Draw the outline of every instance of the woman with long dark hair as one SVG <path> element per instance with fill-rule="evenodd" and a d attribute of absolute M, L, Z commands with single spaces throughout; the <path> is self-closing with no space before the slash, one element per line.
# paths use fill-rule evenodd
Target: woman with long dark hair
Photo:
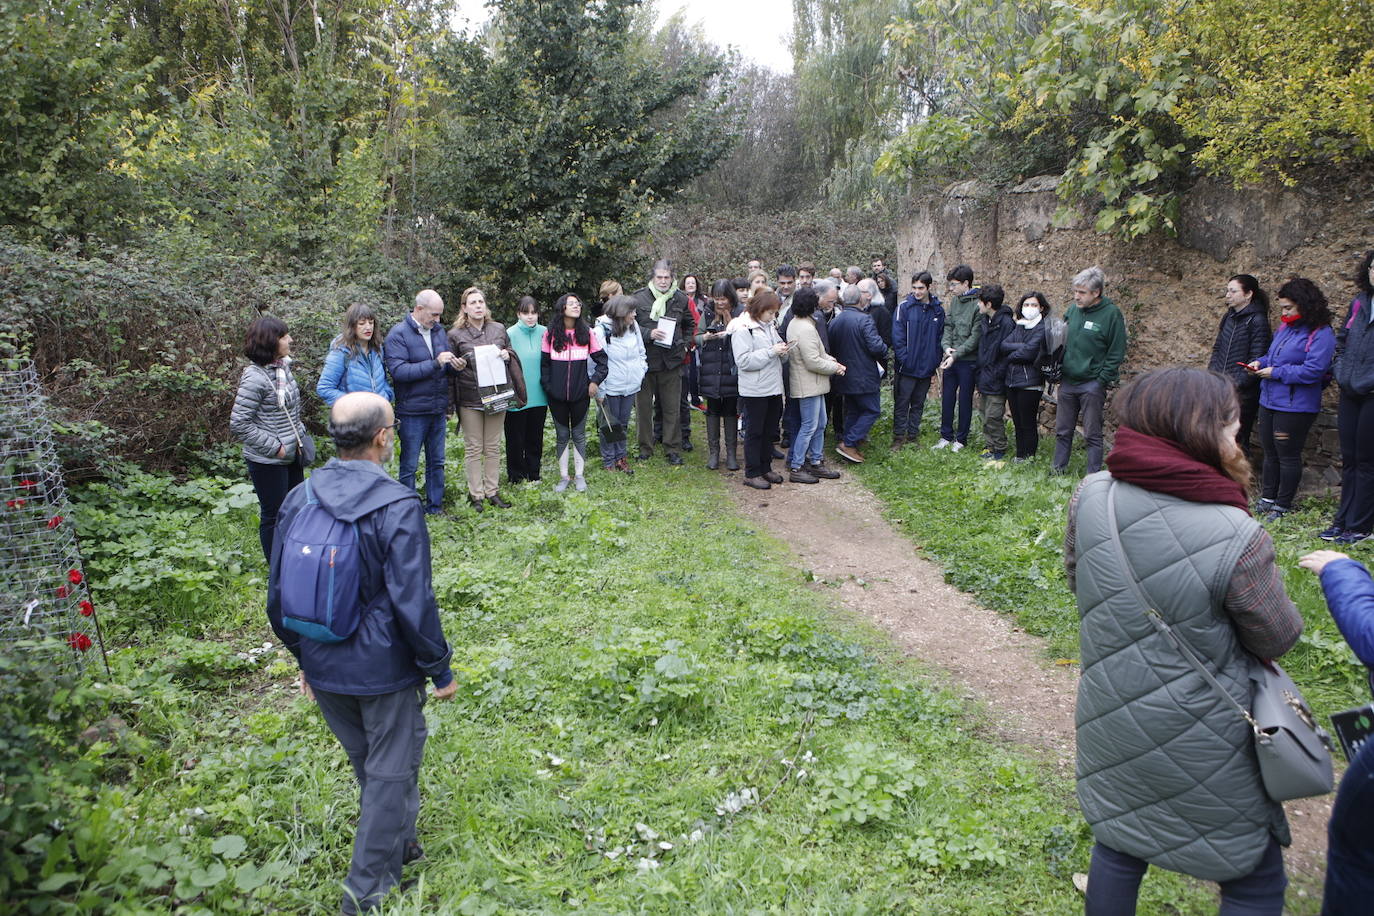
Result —
<path fill-rule="evenodd" d="M 503 325 L 492 319 L 482 290 L 472 286 L 463 292 L 461 310 L 448 335 L 450 349 L 464 361 L 463 367 L 451 381 L 451 400 L 457 406 L 464 442 L 464 460 L 469 503 L 478 512 L 482 512 L 484 501 L 494 507 L 503 509 L 511 506 L 499 494 L 499 468 L 501 443 L 504 432 L 506 408 L 512 401 L 495 404 L 485 401 L 478 375 L 476 349 L 485 346 L 496 347 L 501 360 L 507 364 L 507 377 L 513 370 L 509 365 L 516 355 Z"/>
<path fill-rule="evenodd" d="M 569 443 L 574 451 L 574 476 L 571 481 L 578 491 L 586 491 L 585 468 L 586 437 L 585 422 L 591 399 L 597 395 L 599 384 L 605 380 L 608 370 L 607 355 L 582 314 L 582 302 L 575 294 L 565 294 L 554 304 L 553 315 L 541 349 L 541 378 L 554 422 L 560 479 L 554 491 L 565 492 L 569 485 Z"/>
<path fill-rule="evenodd" d="M 370 306 L 360 303 L 349 307 L 344 315 L 342 333 L 331 342 L 315 392 L 328 406 L 347 393 L 358 391 L 377 393 L 389 400 L 394 400 L 393 391 L 387 379 L 383 362 L 382 342 L 377 333 L 375 312 Z"/>
<path fill-rule="evenodd" d="M 1240 415 L 1232 384 L 1223 376 L 1199 369 L 1169 368 L 1145 374 L 1119 392 L 1114 406 L 1119 425 L 1105 471 L 1086 476 L 1070 503 L 1064 550 L 1067 579 L 1077 598 L 1082 668 L 1076 704 L 1077 797 L 1094 837 L 1085 911 L 1093 916 L 1132 915 L 1141 879 L 1150 864 L 1221 884 L 1221 913 L 1282 914 L 1285 885 L 1281 847 L 1292 842 L 1282 806 L 1268 797 L 1261 781 L 1251 727 L 1234 706 L 1251 707 L 1251 666 L 1286 653 L 1298 640 L 1303 620 L 1286 594 L 1270 536 L 1248 511 L 1249 463 L 1235 440 Z M 1161 628 L 1168 626 L 1232 698 L 1224 700 Z"/>
<path fill-rule="evenodd" d="M 1249 274 L 1236 274 L 1228 280 L 1224 295 L 1228 308 L 1221 318 L 1208 368 L 1229 377 L 1235 387 L 1240 406 L 1239 444 L 1249 454 L 1252 430 L 1259 411 L 1260 379 L 1244 366 L 1266 353 L 1273 339 L 1269 318 L 1270 299 L 1255 277 Z"/>
<path fill-rule="evenodd" d="M 1342 332 L 1340 351 L 1334 367 L 1335 380 L 1339 386 L 1338 426 L 1342 460 L 1341 498 L 1332 525 L 1320 533 L 1320 537 L 1345 545 L 1361 542 L 1374 533 L 1374 249 L 1363 256 L 1355 277 L 1356 294 Z"/>
<path fill-rule="evenodd" d="M 707 421 L 707 468 L 714 470 L 719 466 L 722 437 L 726 448 L 726 465 L 728 470 L 738 470 L 737 438 L 738 428 L 738 382 L 728 326 L 743 310 L 738 301 L 734 283 L 727 279 L 718 279 L 712 286 L 709 307 L 703 314 L 696 340 L 701 366 L 700 379 L 701 393 L 706 403 Z"/>
<path fill-rule="evenodd" d="M 1335 340 L 1327 299 L 1315 283 L 1305 278 L 1292 278 L 1282 285 L 1277 294 L 1283 326 L 1274 337 L 1267 353 L 1247 365 L 1260 379 L 1259 439 L 1264 453 L 1260 499 L 1256 511 L 1267 521 L 1278 520 L 1291 509 L 1303 472 L 1302 454 L 1308 433 L 1320 409 L 1322 388 L 1334 354 Z"/>
<path fill-rule="evenodd" d="M 304 480 L 304 430 L 301 424 L 300 391 L 290 367 L 291 337 L 284 322 L 275 316 L 264 315 L 253 321 L 247 332 L 244 353 L 249 362 L 241 374 L 230 418 L 230 432 L 243 444 L 242 453 L 246 461 L 248 473 L 260 503 L 260 541 L 265 558 L 270 562 L 278 511 L 287 493 Z"/>

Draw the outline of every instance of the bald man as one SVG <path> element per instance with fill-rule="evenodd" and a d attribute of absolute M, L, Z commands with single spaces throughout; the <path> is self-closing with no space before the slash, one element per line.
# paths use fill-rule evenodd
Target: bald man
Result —
<path fill-rule="evenodd" d="M 423 713 L 426 679 L 432 681 L 436 699 L 449 699 L 457 690 L 450 667 L 451 651 L 444 637 L 431 584 L 430 544 L 418 494 L 388 476 L 383 465 L 393 451 L 396 423 L 391 405 L 378 394 L 359 392 L 343 395 L 331 408 L 329 430 L 338 454 L 289 494 L 281 507 L 270 569 L 267 613 L 274 632 L 300 663 L 302 693 L 313 698 L 349 759 L 360 787 L 361 803 L 351 865 L 345 881 L 341 912 L 348 914 L 374 909 L 400 880 L 403 865 L 423 856 L 415 834 L 419 806 L 418 773 L 427 734 Z M 283 558 L 288 550 L 310 555 L 310 534 L 318 529 L 319 510 L 353 527 L 357 546 L 353 557 L 343 559 L 341 575 L 357 571 L 366 620 L 339 641 L 328 642 L 303 635 L 296 618 L 283 623 L 283 609 L 295 616 L 304 607 L 323 615 L 323 608 L 335 609 L 331 595 L 316 590 L 330 578 L 293 576 L 289 594 L 283 599 Z"/>
<path fill-rule="evenodd" d="M 390 330 L 384 343 L 384 362 L 394 389 L 400 446 L 399 479 L 403 485 L 415 489 L 420 450 L 424 450 L 426 462 L 425 513 L 437 514 L 442 511 L 448 396 L 448 377 L 463 369 L 466 362 L 450 351 L 447 336 L 441 322 L 445 302 L 435 290 L 425 289 L 417 294 L 412 312 Z"/>

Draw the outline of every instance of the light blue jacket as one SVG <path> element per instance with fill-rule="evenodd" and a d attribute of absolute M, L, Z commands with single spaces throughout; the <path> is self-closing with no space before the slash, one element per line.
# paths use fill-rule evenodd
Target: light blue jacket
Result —
<path fill-rule="evenodd" d="M 599 394 L 607 396 L 628 396 L 638 393 L 647 370 L 647 355 L 642 335 L 635 324 L 630 332 L 616 337 L 610 336 L 611 327 L 609 319 L 599 318 L 594 328 L 608 357 L 608 375 L 599 387 Z"/>
<path fill-rule="evenodd" d="M 378 347 L 371 347 L 365 354 L 355 355 L 337 338 L 332 342 L 316 387 L 316 393 L 328 405 L 332 405 L 345 394 L 353 392 L 375 392 L 390 401 L 394 399 L 393 391 L 386 377 L 382 354 Z"/>

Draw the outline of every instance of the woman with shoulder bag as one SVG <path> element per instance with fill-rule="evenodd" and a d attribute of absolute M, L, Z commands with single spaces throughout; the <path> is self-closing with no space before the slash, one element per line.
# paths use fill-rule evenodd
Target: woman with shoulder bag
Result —
<path fill-rule="evenodd" d="M 1249 464 L 1236 441 L 1240 411 L 1231 383 L 1218 373 L 1173 367 L 1148 373 L 1121 390 L 1114 403 L 1119 425 L 1105 471 L 1086 476 L 1070 503 L 1064 549 L 1066 572 L 1078 602 L 1082 670 L 1076 706 L 1077 797 L 1095 839 L 1087 888 L 1087 914 L 1134 914 L 1139 884 L 1149 864 L 1221 883 L 1222 914 L 1282 914 L 1286 883 L 1280 847 L 1292 842 L 1282 806 L 1267 795 L 1255 749 L 1255 733 L 1240 711 L 1252 708 L 1252 664 L 1287 653 L 1300 636 L 1303 620 L 1284 590 L 1272 539 L 1248 511 Z M 1186 658 L 1175 639 L 1187 646 L 1203 670 Z"/>
<path fill-rule="evenodd" d="M 230 419 L 230 432 L 242 443 L 249 476 L 260 503 L 260 540 L 265 558 L 270 563 L 278 511 L 288 492 L 304 481 L 304 468 L 313 458 L 313 443 L 301 425 L 300 392 L 290 366 L 291 337 L 284 322 L 273 316 L 264 315 L 252 322 L 247 333 L 244 352 L 250 363 L 241 373 Z"/>
<path fill-rule="evenodd" d="M 463 367 L 450 381 L 450 401 L 458 410 L 464 442 L 464 460 L 470 505 L 478 512 L 482 512 L 484 501 L 494 507 L 503 509 L 511 506 L 499 494 L 499 469 L 501 445 L 505 423 L 505 407 L 516 399 L 511 399 L 498 406 L 485 403 L 479 382 L 475 349 L 482 346 L 494 346 L 506 367 L 508 383 L 518 376 L 520 362 L 502 325 L 491 319 L 482 290 L 472 286 L 463 292 L 461 310 L 448 335 L 450 349 L 463 360 Z"/>

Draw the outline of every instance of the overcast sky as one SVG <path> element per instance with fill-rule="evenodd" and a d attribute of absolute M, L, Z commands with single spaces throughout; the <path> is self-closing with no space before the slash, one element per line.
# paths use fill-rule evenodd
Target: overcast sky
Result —
<path fill-rule="evenodd" d="M 659 22 L 663 21 L 679 9 L 685 10 L 688 23 L 700 23 L 709 39 L 722 48 L 733 45 L 745 56 L 778 72 L 785 73 L 792 71 L 790 40 L 792 25 L 792 0 L 658 0 Z M 459 11 L 454 24 L 461 27 L 465 22 L 475 26 L 487 21 L 488 13 L 484 6 L 485 0 L 459 0 Z"/>

